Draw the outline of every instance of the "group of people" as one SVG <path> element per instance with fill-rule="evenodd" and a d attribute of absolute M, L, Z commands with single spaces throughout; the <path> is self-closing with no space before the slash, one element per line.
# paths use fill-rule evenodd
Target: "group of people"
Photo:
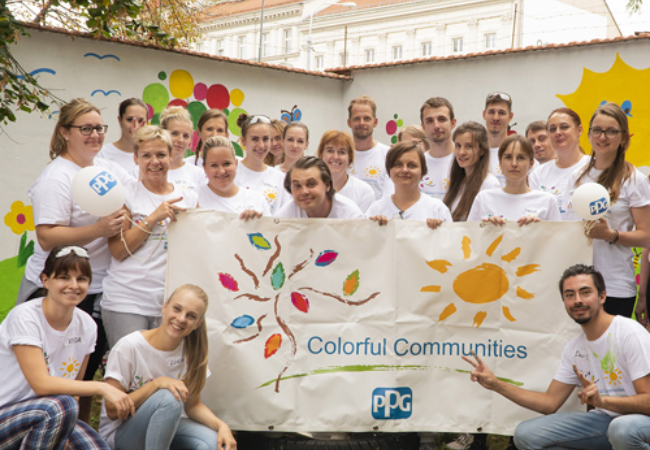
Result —
<path fill-rule="evenodd" d="M 262 115 L 241 115 L 238 119 L 245 156 L 238 157 L 229 137 L 227 116 L 220 110 L 206 110 L 198 122 L 199 141 L 193 156 L 185 157 L 194 131 L 191 117 L 185 108 L 170 106 L 161 113 L 158 125 L 148 125 L 148 108 L 140 99 L 128 99 L 119 106 L 120 140 L 104 145 L 107 128 L 97 107 L 80 98 L 63 105 L 50 144 L 51 161 L 30 188 L 37 238 L 34 255 L 29 259 L 15 307 L 0 325 L 0 361 L 15 374 L 0 390 L 0 434 L 12 448 L 100 448 L 125 449 L 237 448 L 229 427 L 201 403 L 200 393 L 207 376 L 207 335 L 204 318 L 208 298 L 200 287 L 186 284 L 164 299 L 168 225 L 184 210 L 198 208 L 237 213 L 244 221 L 264 217 L 374 220 L 380 227 L 392 220 L 420 220 L 433 230 L 453 221 L 484 221 L 500 227 L 509 221 L 524 226 L 541 221 L 578 220 L 570 204 L 573 191 L 583 183 L 598 182 L 610 192 L 611 204 L 607 216 L 585 230 L 594 245 L 594 267 L 569 270 L 559 286 L 568 311 L 585 329 L 584 348 L 611 335 L 613 325 L 626 330 L 618 347 L 623 351 L 630 332 L 648 349 L 644 328 L 631 320 L 637 294 L 632 247 L 642 247 L 640 296 L 636 306 L 636 320 L 646 327 L 647 282 L 650 275 L 650 185 L 647 177 L 624 159 L 631 139 L 626 113 L 614 102 L 598 106 L 589 123 L 590 156 L 579 146 L 583 127 L 579 116 L 569 108 L 554 109 L 545 121 L 531 122 L 524 136 L 511 132 L 512 100 L 505 92 L 491 92 L 486 98 L 482 124 L 471 120 L 457 125 L 453 105 L 443 97 L 429 98 L 420 109 L 421 125 L 404 127 L 392 148 L 375 141 L 373 133 L 378 123 L 376 103 L 366 95 L 350 101 L 347 123 L 353 135 L 333 129 L 323 133 L 314 156 L 307 156 L 310 129 L 302 122 L 285 123 Z M 584 379 L 586 367 L 567 353 L 548 393 L 535 395 L 501 385 L 480 359 L 473 360 L 472 379 L 526 407 L 545 413 L 554 412 L 566 399 L 575 385 L 582 385 L 581 399 L 609 417 L 631 413 L 650 414 L 650 399 L 644 399 L 650 364 L 643 353 L 619 357 L 630 380 L 623 393 L 606 391 L 609 396 L 631 398 L 613 405 L 596 395 L 604 382 Z M 89 215 L 74 202 L 70 184 L 79 170 L 92 165 L 108 169 L 126 186 L 125 207 L 107 217 Z M 86 425 L 92 395 L 104 397 L 99 435 Z M 451 448 L 487 448 L 484 435 L 465 436 L 447 445 Z M 531 445 L 522 423 L 515 438 L 519 448 L 563 448 L 557 441 Z M 106 351 L 110 349 L 103 382 L 92 381 Z M 566 444 L 566 448 L 608 448 L 606 422 L 599 446 Z M 578 365 L 572 377 L 571 360 Z M 71 396 L 80 396 L 79 407 Z"/>

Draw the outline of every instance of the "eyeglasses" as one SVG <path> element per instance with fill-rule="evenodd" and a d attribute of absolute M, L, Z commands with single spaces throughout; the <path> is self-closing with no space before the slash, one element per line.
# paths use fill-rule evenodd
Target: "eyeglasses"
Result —
<path fill-rule="evenodd" d="M 89 256 L 86 249 L 82 247 L 78 246 L 69 246 L 62 248 L 54 257 L 59 258 L 68 255 L 73 252 L 79 257 L 88 258 L 89 258 Z"/>
<path fill-rule="evenodd" d="M 93 127 L 89 125 L 84 125 L 80 126 L 70 125 L 69 128 L 78 128 L 83 136 L 91 136 L 93 131 L 96 131 L 98 135 L 102 135 L 105 134 L 108 128 L 108 125 L 105 125 Z"/>
<path fill-rule="evenodd" d="M 250 126 L 260 122 L 270 125 L 271 125 L 271 121 L 269 117 L 265 116 L 257 115 L 256 116 L 252 116 L 249 122 Z"/>
<path fill-rule="evenodd" d="M 508 103 L 511 103 L 512 101 L 511 97 L 507 94 L 502 92 L 493 92 L 487 95 L 486 100 L 487 101 L 494 99 L 500 99 Z"/>
<path fill-rule="evenodd" d="M 598 138 L 604 133 L 607 138 L 614 138 L 619 135 L 622 131 L 623 130 L 610 128 L 605 130 L 597 127 L 595 128 L 591 128 L 590 127 L 589 132 L 593 137 Z"/>

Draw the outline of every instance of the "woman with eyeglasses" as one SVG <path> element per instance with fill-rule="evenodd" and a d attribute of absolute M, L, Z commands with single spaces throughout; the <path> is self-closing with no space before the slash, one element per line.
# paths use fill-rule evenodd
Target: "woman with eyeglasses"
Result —
<path fill-rule="evenodd" d="M 37 239 L 35 243 L 34 254 L 29 258 L 19 290 L 17 304 L 42 296 L 40 273 L 52 248 L 65 244 L 86 246 L 93 272 L 93 278 L 88 288 L 88 295 L 78 306 L 95 318 L 98 327 L 97 344 L 88 364 L 84 379 L 92 380 L 105 352 L 106 341 L 100 313 L 100 302 L 103 289 L 102 284 L 110 262 L 110 254 L 106 238 L 118 235 L 125 219 L 123 210 L 118 211 L 105 217 L 99 217 L 88 214 L 73 199 L 71 185 L 76 174 L 85 167 L 96 166 L 107 168 L 126 185 L 135 183 L 134 178 L 118 165 L 110 161 L 96 157 L 102 147 L 107 126 L 103 122 L 98 108 L 83 99 L 74 99 L 62 107 L 50 144 L 50 162 L 27 192 L 32 202 Z M 87 420 L 90 414 L 90 398 L 82 398 L 80 418 Z"/>
<path fill-rule="evenodd" d="M 380 225 L 386 225 L 389 220 L 396 218 L 401 219 L 423 221 L 433 230 L 445 222 L 452 223 L 451 214 L 447 206 L 440 200 L 421 193 L 419 189 L 420 180 L 427 174 L 427 168 L 424 154 L 416 142 L 399 142 L 388 151 L 386 159 L 386 169 L 394 186 L 394 194 L 390 195 L 378 200 L 369 207 L 365 214 Z"/>
<path fill-rule="evenodd" d="M 106 277 L 103 282 L 102 315 L 109 345 L 112 349 L 119 339 L 134 331 L 154 328 L 159 325 L 164 297 L 168 236 L 167 230 L 170 222 L 176 221 L 176 214 L 189 208 L 196 208 L 199 196 L 194 190 L 169 182 L 167 176 L 172 158 L 173 144 L 167 131 L 153 125 L 148 125 L 137 131 L 134 141 L 134 149 L 140 171 L 138 183 L 127 188 L 124 207 L 125 217 L 121 232 L 108 239 L 108 245 L 112 258 Z"/>
<path fill-rule="evenodd" d="M 113 143 L 105 144 L 97 156 L 115 162 L 129 173 L 137 173 L 136 165 L 134 160 L 133 139 L 137 130 L 146 124 L 148 119 L 148 109 L 145 103 L 141 99 L 135 98 L 130 98 L 120 103 L 119 107 L 118 120 L 121 131 L 121 136 L 119 140 Z"/>
<path fill-rule="evenodd" d="M 650 186 L 648 178 L 625 159 L 625 154 L 630 144 L 630 136 L 627 114 L 616 103 L 607 103 L 597 108 L 589 123 L 589 138 L 592 149 L 592 155 L 587 165 L 574 171 L 569 178 L 569 182 L 565 199 L 568 220 L 581 220 L 573 210 L 571 203 L 571 198 L 576 188 L 582 184 L 596 182 L 605 187 L 610 193 L 610 202 L 609 209 L 605 217 L 598 220 L 593 228 L 588 227 L 587 236 L 593 239 L 594 259 L 594 267 L 603 274 L 607 288 L 607 298 L 603 308 L 610 314 L 632 317 L 637 291 L 634 272 L 632 247 L 650 247 Z"/>
<path fill-rule="evenodd" d="M 531 189 L 544 191 L 553 194 L 557 201 L 562 215 L 566 215 L 566 208 L 562 206 L 567 185 L 566 181 L 572 172 L 588 163 L 589 158 L 580 147 L 580 137 L 583 131 L 579 115 L 569 108 L 563 107 L 554 110 L 549 116 L 547 123 L 547 130 L 551 144 L 556 153 L 557 158 L 546 163 L 533 170 L 529 177 L 529 185 Z"/>
<path fill-rule="evenodd" d="M 246 154 L 238 166 L 235 182 L 241 188 L 254 190 L 262 193 L 270 208 L 273 215 L 290 199 L 284 188 L 284 175 L 281 171 L 272 169 L 265 164 L 264 160 L 270 150 L 271 120 L 265 116 L 241 114 L 236 123 L 241 129 L 241 143 L 246 149 Z"/>

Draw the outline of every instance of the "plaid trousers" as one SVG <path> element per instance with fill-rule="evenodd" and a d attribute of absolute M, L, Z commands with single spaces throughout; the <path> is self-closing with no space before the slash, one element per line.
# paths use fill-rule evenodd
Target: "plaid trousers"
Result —
<path fill-rule="evenodd" d="M 88 424 L 77 420 L 79 409 L 77 401 L 71 396 L 60 395 L 56 396 L 35 398 L 0 407 L 0 450 L 63 450 L 67 441 L 69 450 L 95 449 L 104 450 L 110 449 L 97 433 Z"/>

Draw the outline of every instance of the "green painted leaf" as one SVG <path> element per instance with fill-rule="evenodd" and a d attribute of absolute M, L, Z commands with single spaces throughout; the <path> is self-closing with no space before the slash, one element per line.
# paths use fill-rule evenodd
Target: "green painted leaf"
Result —
<path fill-rule="evenodd" d="M 271 277 L 271 283 L 274 290 L 281 289 L 284 284 L 286 278 L 284 268 L 281 262 L 274 267 Z"/>
<path fill-rule="evenodd" d="M 345 296 L 350 296 L 354 294 L 357 290 L 359 286 L 360 279 L 359 270 L 356 270 L 350 274 L 346 279 L 343 285 L 343 292 Z"/>

